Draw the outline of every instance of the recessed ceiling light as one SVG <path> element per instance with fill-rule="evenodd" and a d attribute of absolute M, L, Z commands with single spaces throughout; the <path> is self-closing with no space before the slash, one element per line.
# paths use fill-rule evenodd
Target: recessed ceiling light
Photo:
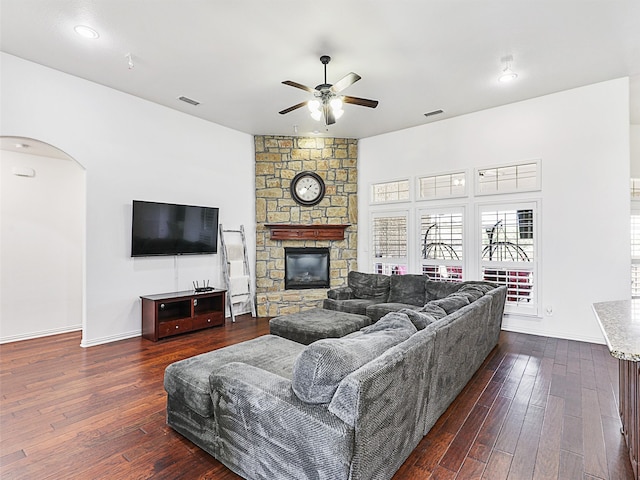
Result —
<path fill-rule="evenodd" d="M 498 79 L 499 82 L 503 83 L 510 82 L 519 76 L 511 69 L 511 62 L 513 61 L 513 57 L 511 55 L 507 55 L 500 60 L 506 65 Z"/>
<path fill-rule="evenodd" d="M 503 83 L 508 82 L 514 80 L 519 76 L 509 68 L 508 67 L 503 70 L 503 71 L 498 80 Z"/>
<path fill-rule="evenodd" d="M 97 31 L 85 25 L 78 25 L 74 27 L 74 31 L 79 35 L 85 38 L 91 39 L 95 39 L 99 38 L 99 35 Z"/>
<path fill-rule="evenodd" d="M 25 149 L 31 147 L 27 144 L 23 143 L 16 143 L 15 146 L 17 148 L 21 148 Z"/>

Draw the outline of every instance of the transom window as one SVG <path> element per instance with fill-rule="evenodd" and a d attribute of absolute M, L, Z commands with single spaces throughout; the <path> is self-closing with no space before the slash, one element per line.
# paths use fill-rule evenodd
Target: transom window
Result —
<path fill-rule="evenodd" d="M 379 203 L 399 201 L 408 201 L 410 197 L 409 192 L 409 180 L 401 180 L 397 181 L 373 184 L 372 187 L 372 203 Z"/>
<path fill-rule="evenodd" d="M 478 169 L 476 177 L 476 194 L 480 195 L 539 190 L 540 188 L 540 166 L 538 161 L 525 163 L 495 167 Z"/>
<path fill-rule="evenodd" d="M 466 172 L 458 172 L 454 173 L 444 174 L 421 177 L 418 179 L 419 199 L 429 199 L 444 198 L 458 196 L 464 196 L 467 194 L 466 185 Z"/>

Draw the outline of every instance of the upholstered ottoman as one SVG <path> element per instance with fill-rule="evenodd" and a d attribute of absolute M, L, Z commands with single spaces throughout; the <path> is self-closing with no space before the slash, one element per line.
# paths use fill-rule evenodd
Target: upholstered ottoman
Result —
<path fill-rule="evenodd" d="M 298 313 L 279 316 L 270 320 L 270 333 L 300 343 L 308 345 L 319 339 L 330 338 L 339 338 L 371 324 L 371 319 L 364 315 L 315 308 L 310 310 L 304 311 Z"/>

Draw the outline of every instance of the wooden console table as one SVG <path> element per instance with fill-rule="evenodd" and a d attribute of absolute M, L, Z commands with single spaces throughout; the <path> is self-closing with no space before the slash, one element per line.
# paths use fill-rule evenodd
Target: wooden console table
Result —
<path fill-rule="evenodd" d="M 142 302 L 142 337 L 153 341 L 179 334 L 211 327 L 224 325 L 225 319 L 225 296 L 226 290 L 215 290 L 199 293 L 192 290 L 153 295 L 141 296 Z"/>
<path fill-rule="evenodd" d="M 625 438 L 634 474 L 634 479 L 640 480 L 640 471 L 638 463 L 640 458 L 640 300 L 618 301 L 595 303 L 593 308 L 603 333 L 611 355 L 619 360 L 619 410 L 622 423 L 622 432 Z"/>
<path fill-rule="evenodd" d="M 273 240 L 344 240 L 344 230 L 351 225 L 349 224 L 265 224 L 265 227 L 269 228 L 271 232 L 270 239 Z"/>

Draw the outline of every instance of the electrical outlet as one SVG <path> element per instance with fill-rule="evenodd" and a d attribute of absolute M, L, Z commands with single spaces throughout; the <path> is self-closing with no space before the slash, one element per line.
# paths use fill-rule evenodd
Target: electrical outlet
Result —
<path fill-rule="evenodd" d="M 553 316 L 553 308 L 552 306 L 548 306 L 545 308 L 545 312 L 546 316 Z"/>

